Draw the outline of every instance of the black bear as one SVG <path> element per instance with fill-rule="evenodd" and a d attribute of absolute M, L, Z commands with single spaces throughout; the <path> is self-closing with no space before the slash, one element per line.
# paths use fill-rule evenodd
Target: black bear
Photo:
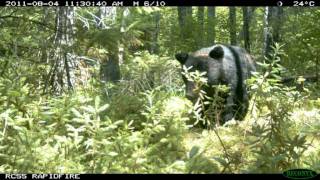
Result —
<path fill-rule="evenodd" d="M 207 48 L 203 48 L 193 53 L 179 53 L 175 55 L 176 59 L 184 66 L 190 70 L 187 71 L 192 72 L 197 70 L 201 72 L 206 72 L 205 76 L 206 76 L 208 80 L 207 83 L 209 86 L 222 84 L 229 86 L 229 93 L 224 97 L 225 101 L 221 117 L 222 124 L 234 118 L 237 120 L 242 120 L 245 116 L 248 110 L 249 100 L 245 80 L 251 76 L 251 72 L 256 70 L 254 61 L 248 53 L 241 47 L 218 44 Z M 186 96 L 189 100 L 193 101 L 199 97 L 194 91 L 195 86 L 194 82 L 190 81 L 183 75 L 183 79 L 186 87 Z M 209 89 L 205 88 L 203 90 L 206 92 L 207 96 L 213 96 Z"/>

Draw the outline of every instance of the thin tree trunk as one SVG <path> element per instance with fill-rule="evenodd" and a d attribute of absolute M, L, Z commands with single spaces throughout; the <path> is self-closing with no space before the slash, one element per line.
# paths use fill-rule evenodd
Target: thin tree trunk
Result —
<path fill-rule="evenodd" d="M 126 24 L 126 19 L 130 12 L 129 8 L 125 8 L 122 12 L 121 22 L 120 33 L 120 37 L 123 37 L 125 32 L 125 29 L 127 25 Z M 119 61 L 120 65 L 123 64 L 124 58 L 123 60 L 124 56 L 124 45 L 122 40 L 120 40 L 119 43 L 118 54 L 119 52 Z"/>
<path fill-rule="evenodd" d="M 203 47 L 204 43 L 203 41 L 204 39 L 204 7 L 198 7 L 197 17 L 198 23 L 198 33 L 201 35 L 198 37 L 198 41 L 197 44 L 198 48 L 199 48 Z"/>
<path fill-rule="evenodd" d="M 242 7 L 243 13 L 243 28 L 244 42 L 244 46 L 246 50 L 250 53 L 250 33 L 249 28 L 250 20 L 249 11 L 249 7 Z"/>
<path fill-rule="evenodd" d="M 229 23 L 230 31 L 230 41 L 231 45 L 237 45 L 236 32 L 236 8 L 234 7 L 229 7 L 229 21 L 230 25 Z"/>
<path fill-rule="evenodd" d="M 281 7 L 273 7 L 273 15 L 274 13 L 273 20 L 271 20 L 275 22 L 272 23 L 273 37 L 273 41 L 276 42 L 280 42 L 281 40 L 281 33 L 280 35 L 281 31 L 283 22 L 283 13 L 284 15 L 283 8 Z"/>
<path fill-rule="evenodd" d="M 182 39 L 184 39 L 191 38 L 192 30 L 192 22 L 193 24 L 192 17 L 192 7 L 187 7 L 179 6 L 178 9 L 178 20 L 180 28 L 180 35 Z"/>
<path fill-rule="evenodd" d="M 180 30 L 180 34 L 181 38 L 184 38 L 182 39 L 186 38 L 187 35 L 186 34 L 185 27 L 186 29 L 186 20 L 187 12 L 186 7 L 179 6 L 178 9 L 178 19 Z"/>
<path fill-rule="evenodd" d="M 109 27 L 106 23 L 108 22 L 115 23 L 116 17 L 117 8 L 115 7 L 100 7 L 99 10 L 99 17 L 96 18 L 96 23 L 98 28 L 103 29 L 108 29 Z"/>
<path fill-rule="evenodd" d="M 264 42 L 263 55 L 268 58 L 270 57 L 271 49 L 271 43 L 272 39 L 270 23 L 271 16 L 271 12 L 270 7 L 265 7 L 264 18 Z"/>
<path fill-rule="evenodd" d="M 158 38 L 160 30 L 160 21 L 161 15 L 159 11 L 156 12 L 155 11 L 153 15 L 154 19 L 154 25 L 155 23 L 152 33 L 152 40 L 150 49 L 150 53 L 153 54 L 159 54 L 159 47 Z M 155 71 L 152 67 L 150 71 L 149 70 L 148 81 L 150 88 L 154 88 L 155 84 Z"/>
<path fill-rule="evenodd" d="M 47 52 L 48 48 L 48 44 L 45 38 L 44 38 L 40 40 L 41 47 L 39 48 L 41 48 L 40 57 L 41 62 L 45 63 L 49 63 L 48 60 L 49 60 L 48 57 L 48 50 Z M 48 22 L 49 18 L 48 20 L 49 17 L 48 12 L 49 14 L 49 9 L 47 8 L 43 8 L 43 13 L 42 22 Z M 41 31 L 45 31 L 45 27 L 41 26 L 39 26 L 39 28 Z"/>
<path fill-rule="evenodd" d="M 160 30 L 160 21 L 161 15 L 159 11 L 158 11 L 156 12 L 155 12 L 153 16 L 154 18 L 154 23 L 155 23 L 153 32 L 152 33 L 152 39 L 150 51 L 151 54 L 158 54 L 159 52 L 159 47 L 158 38 Z"/>
<path fill-rule="evenodd" d="M 274 44 L 280 42 L 280 30 L 282 25 L 283 11 L 282 7 L 267 7 L 265 8 L 264 23 L 264 27 L 265 25 L 264 32 L 264 50 L 263 55 L 269 59 L 272 53 L 273 53 L 272 46 L 274 46 Z"/>
<path fill-rule="evenodd" d="M 215 29 L 216 31 L 216 14 L 215 7 L 208 7 L 207 10 L 208 11 L 207 14 L 208 14 L 207 17 L 208 24 L 207 29 L 207 45 L 209 46 L 215 44 L 215 40 L 216 34 Z"/>
<path fill-rule="evenodd" d="M 192 6 L 188 6 L 190 7 L 186 7 L 186 13 L 188 17 L 192 17 L 192 15 L 193 11 Z"/>
<path fill-rule="evenodd" d="M 101 63 L 100 71 L 101 79 L 106 82 L 112 82 L 114 83 L 119 81 L 121 76 L 120 69 L 120 59 L 122 63 L 122 61 L 123 53 L 120 44 L 119 40 L 117 40 L 114 45 L 114 46 L 109 49 L 110 50 L 110 54 L 106 58 L 102 60 L 102 65 Z M 106 28 L 108 26 L 105 24 L 105 20 L 111 20 L 111 21 L 115 19 L 115 13 L 111 12 L 115 9 L 108 7 L 101 7 L 100 9 L 100 13 L 99 17 L 101 22 L 99 24 L 100 29 Z M 124 33 L 124 21 L 122 16 L 121 22 L 120 33 Z M 123 17 L 123 15 L 125 10 L 121 12 Z"/>

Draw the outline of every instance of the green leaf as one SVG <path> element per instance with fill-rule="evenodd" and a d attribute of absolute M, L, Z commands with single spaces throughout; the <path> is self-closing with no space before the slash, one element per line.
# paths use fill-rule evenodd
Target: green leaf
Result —
<path fill-rule="evenodd" d="M 119 120 L 113 123 L 115 125 L 119 125 L 125 122 L 123 120 Z"/>
<path fill-rule="evenodd" d="M 95 109 L 98 109 L 100 105 L 100 98 L 101 97 L 97 96 L 95 98 Z"/>
<path fill-rule="evenodd" d="M 8 93 L 9 96 L 15 97 L 19 97 L 20 96 L 20 92 L 12 90 L 11 89 Z"/>
<path fill-rule="evenodd" d="M 198 153 L 200 149 L 198 146 L 193 146 L 189 153 L 189 158 L 191 158 L 198 154 Z"/>
<path fill-rule="evenodd" d="M 125 32 L 129 32 L 128 31 L 139 23 L 141 22 L 137 21 L 135 22 L 134 22 L 127 27 L 125 31 Z"/>
<path fill-rule="evenodd" d="M 94 108 L 91 106 L 89 106 L 85 107 L 87 106 L 82 106 L 81 109 L 85 110 L 85 111 L 90 113 L 93 114 L 96 112 Z"/>
<path fill-rule="evenodd" d="M 117 156 L 119 154 L 115 152 L 110 152 L 107 154 L 113 157 Z"/>
<path fill-rule="evenodd" d="M 228 165 L 227 161 L 225 159 L 218 157 L 213 157 L 213 159 L 219 162 L 223 167 L 227 167 Z"/>
<path fill-rule="evenodd" d="M 99 113 L 105 111 L 108 107 L 109 109 L 109 104 L 104 104 L 106 105 L 101 106 L 98 110 Z"/>
<path fill-rule="evenodd" d="M 74 108 L 71 109 L 71 110 L 76 117 L 81 118 L 82 116 L 80 112 Z"/>

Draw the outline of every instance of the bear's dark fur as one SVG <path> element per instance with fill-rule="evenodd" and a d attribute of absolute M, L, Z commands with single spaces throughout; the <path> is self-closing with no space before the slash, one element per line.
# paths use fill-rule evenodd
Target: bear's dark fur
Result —
<path fill-rule="evenodd" d="M 256 71 L 255 63 L 249 54 L 241 47 L 218 44 L 207 48 L 203 48 L 193 53 L 179 53 L 175 55 L 176 59 L 181 63 L 181 65 L 190 68 L 189 72 L 195 71 L 206 72 L 206 76 L 208 79 L 208 83 L 209 87 L 220 84 L 227 85 L 230 89 L 228 95 L 224 97 L 225 99 L 225 105 L 223 109 L 221 118 L 223 123 L 232 119 L 241 120 L 245 117 L 248 109 L 249 100 L 245 82 L 251 75 L 251 72 Z M 183 76 L 186 87 L 186 96 L 189 100 L 193 101 L 199 97 L 194 91 L 195 86 L 194 82 L 188 80 Z M 213 95 L 208 88 L 203 89 L 209 97 Z"/>

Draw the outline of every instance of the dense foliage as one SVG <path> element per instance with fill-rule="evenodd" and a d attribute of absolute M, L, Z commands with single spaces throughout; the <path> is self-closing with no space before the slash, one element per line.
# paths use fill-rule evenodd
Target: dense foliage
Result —
<path fill-rule="evenodd" d="M 273 56 L 267 59 L 261 55 L 262 48 L 263 8 L 257 8 L 251 23 L 252 54 L 258 58 L 259 71 L 247 82 L 251 98 L 249 112 L 244 121 L 231 121 L 222 126 L 211 126 L 207 129 L 199 128 L 197 124 L 210 121 L 210 115 L 202 117 L 197 114 L 201 102 L 195 106 L 184 98 L 184 87 L 181 78 L 179 63 L 173 60 L 173 54 L 179 50 L 195 50 L 198 45 L 194 40 L 201 36 L 194 30 L 188 39 L 184 39 L 179 35 L 176 8 L 128 8 L 129 14 L 125 13 L 125 9 L 117 10 L 115 19 L 105 21 L 109 28 L 98 29 L 96 17 L 98 10 L 94 8 L 76 9 L 74 54 L 88 61 L 77 69 L 77 86 L 73 90 L 58 94 L 53 94 L 45 90 L 48 85 L 48 75 L 51 70 L 51 55 L 56 48 L 53 42 L 55 21 L 49 18 L 55 14 L 53 8 L 10 8 L 0 7 L 0 172 L 57 173 L 280 173 L 291 168 L 307 168 L 320 172 L 320 112 L 319 83 L 306 83 L 302 77 L 290 85 L 281 83 L 281 75 L 307 75 L 300 72 L 316 74 L 319 66 L 319 32 L 320 24 L 312 22 L 320 16 L 320 8 L 300 9 L 285 9 L 287 13 L 283 26 L 282 45 L 275 44 Z M 117 83 L 101 80 L 101 67 L 105 60 L 118 46 L 122 46 L 125 52 L 123 62 L 120 62 L 121 79 Z M 228 19 L 227 7 L 218 7 L 216 15 L 216 42 L 229 42 Z M 160 29 L 158 40 L 159 52 L 150 53 L 153 46 L 154 16 L 157 12 L 161 14 Z M 190 78 L 201 86 L 206 84 L 206 79 L 202 78 L 201 73 L 189 74 Z M 237 26 L 237 33 L 241 31 L 242 23 L 239 19 Z M 119 31 L 123 24 L 124 18 L 126 26 L 123 32 Z M 237 9 L 237 19 L 241 18 L 240 9 Z M 191 25 L 197 25 L 197 19 Z M 241 40 L 241 33 L 237 37 Z"/>

